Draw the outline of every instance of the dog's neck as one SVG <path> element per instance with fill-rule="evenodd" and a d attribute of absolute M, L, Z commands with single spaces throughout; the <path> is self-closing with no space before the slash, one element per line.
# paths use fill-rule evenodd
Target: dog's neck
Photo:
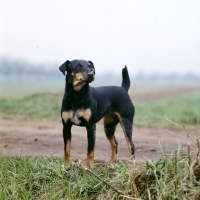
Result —
<path fill-rule="evenodd" d="M 90 85 L 86 84 L 78 91 L 74 90 L 74 88 L 72 84 L 66 83 L 65 90 L 66 91 L 65 94 L 67 94 L 67 97 L 72 105 L 74 106 L 83 104 L 84 102 L 85 97 L 89 88 L 89 86 Z"/>

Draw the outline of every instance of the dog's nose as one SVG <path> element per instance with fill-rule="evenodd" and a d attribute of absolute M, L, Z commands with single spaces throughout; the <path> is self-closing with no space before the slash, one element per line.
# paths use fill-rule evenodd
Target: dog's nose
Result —
<path fill-rule="evenodd" d="M 87 75 L 88 77 L 92 77 L 94 75 L 93 72 L 89 72 Z"/>

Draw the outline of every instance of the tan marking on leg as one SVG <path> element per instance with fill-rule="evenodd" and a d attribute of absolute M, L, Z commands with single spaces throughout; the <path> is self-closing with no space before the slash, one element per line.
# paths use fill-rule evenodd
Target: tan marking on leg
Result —
<path fill-rule="evenodd" d="M 106 114 L 104 117 L 104 124 L 108 124 L 114 122 L 116 117 L 114 113 L 108 113 L 110 114 Z"/>
<path fill-rule="evenodd" d="M 63 112 L 62 113 L 62 119 L 64 120 L 65 124 L 68 120 L 70 118 L 73 116 L 73 112 L 71 111 L 66 111 L 68 112 L 65 111 Z"/>
<path fill-rule="evenodd" d="M 109 137 L 108 135 L 107 137 L 109 141 L 111 146 L 111 150 L 112 152 L 111 157 L 109 161 L 110 162 L 116 162 L 117 158 L 117 148 L 116 139 L 114 134 L 114 132 L 112 137 Z M 107 135 L 106 130 L 106 125 L 110 123 L 117 122 L 117 124 L 119 120 L 118 119 L 118 118 L 115 113 L 108 113 L 110 114 L 106 114 L 104 117 L 104 130 L 106 134 Z"/>
<path fill-rule="evenodd" d="M 67 142 L 67 146 L 64 157 L 66 163 L 69 164 L 70 164 L 70 152 L 71 146 L 71 142 L 69 139 Z"/>
<path fill-rule="evenodd" d="M 129 141 L 126 135 L 125 134 L 125 138 L 128 146 L 130 156 L 132 156 L 131 146 Z"/>
<path fill-rule="evenodd" d="M 87 159 L 86 163 L 85 168 L 89 169 L 94 167 L 94 150 L 92 151 L 91 152 L 87 154 Z"/>
<path fill-rule="evenodd" d="M 121 126 L 123 130 L 125 137 L 128 147 L 130 154 L 130 156 L 132 156 L 131 145 L 126 135 L 126 133 L 125 128 L 123 124 L 122 119 L 119 113 L 115 113 L 117 116 L 119 120 Z"/>
<path fill-rule="evenodd" d="M 117 152 L 116 154 L 117 148 L 117 146 L 115 142 L 116 140 L 114 135 L 113 137 L 108 139 L 110 141 L 112 153 L 111 158 L 109 161 L 110 162 L 116 162 L 117 158 Z"/>

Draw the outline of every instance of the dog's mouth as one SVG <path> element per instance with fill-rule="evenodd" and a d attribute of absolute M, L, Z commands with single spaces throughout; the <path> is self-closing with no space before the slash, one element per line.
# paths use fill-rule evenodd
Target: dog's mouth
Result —
<path fill-rule="evenodd" d="M 93 75 L 91 75 L 86 78 L 87 79 L 80 78 L 80 81 L 82 81 L 86 83 L 92 83 L 90 82 L 94 81 L 95 76 Z"/>

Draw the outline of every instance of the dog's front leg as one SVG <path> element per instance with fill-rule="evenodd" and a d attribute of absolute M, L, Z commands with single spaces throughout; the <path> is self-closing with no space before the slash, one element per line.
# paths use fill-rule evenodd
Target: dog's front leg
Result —
<path fill-rule="evenodd" d="M 70 124 L 64 124 L 63 127 L 63 131 L 64 147 L 64 159 L 66 162 L 66 163 L 70 164 L 70 156 L 71 140 L 71 129 L 72 125 Z"/>
<path fill-rule="evenodd" d="M 88 169 L 93 167 L 94 165 L 94 149 L 95 145 L 96 133 L 96 125 L 94 124 L 88 124 L 90 125 L 86 126 L 87 132 L 88 146 L 87 153 L 87 157 L 86 166 L 84 167 L 88 168 Z"/>

